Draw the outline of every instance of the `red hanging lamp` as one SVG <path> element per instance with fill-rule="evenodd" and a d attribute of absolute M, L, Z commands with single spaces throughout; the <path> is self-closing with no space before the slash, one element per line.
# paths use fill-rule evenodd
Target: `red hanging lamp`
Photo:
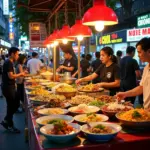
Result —
<path fill-rule="evenodd" d="M 89 37 L 92 36 L 92 32 L 90 28 L 89 27 L 82 24 L 82 20 L 78 19 L 77 19 L 75 23 L 71 28 L 70 30 L 70 34 L 69 37 L 75 37 L 79 39 L 77 40 L 82 40 L 84 36 L 85 37 Z"/>
<path fill-rule="evenodd" d="M 95 26 L 95 27 L 97 31 L 101 31 L 104 27 L 106 25 L 113 25 L 118 23 L 118 19 L 114 11 L 110 8 L 106 6 L 106 4 L 105 0 L 92 0 L 94 1 L 93 3 L 93 7 L 87 10 L 84 15 L 82 19 L 83 23 L 83 25 L 91 26 Z"/>
<path fill-rule="evenodd" d="M 59 35 L 58 40 L 62 40 L 63 44 L 67 44 L 68 41 L 74 41 L 75 39 L 71 37 L 67 37 L 70 35 L 70 29 L 69 25 L 64 25 L 60 31 L 59 30 L 58 37 Z"/>

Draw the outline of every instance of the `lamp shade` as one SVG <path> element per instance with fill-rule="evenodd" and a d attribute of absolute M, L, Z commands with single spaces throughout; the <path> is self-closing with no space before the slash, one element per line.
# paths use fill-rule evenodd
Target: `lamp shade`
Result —
<path fill-rule="evenodd" d="M 58 41 L 59 37 L 59 30 L 54 30 L 54 32 L 50 35 L 49 40 L 51 42 Z"/>
<path fill-rule="evenodd" d="M 59 34 L 58 40 L 64 40 L 65 39 L 69 41 L 73 41 L 76 40 L 72 37 L 68 37 L 70 34 L 70 27 L 68 25 L 64 25 L 60 31 L 59 30 L 58 36 Z"/>
<path fill-rule="evenodd" d="M 83 25 L 91 26 L 95 26 L 98 22 L 103 22 L 104 25 L 113 25 L 118 23 L 118 19 L 114 11 L 110 8 L 106 6 L 106 4 L 105 0 L 94 0 L 94 2 L 93 7 L 87 10 L 84 15 L 82 19 L 83 23 Z"/>
<path fill-rule="evenodd" d="M 82 20 L 76 20 L 76 23 L 71 27 L 70 32 L 70 36 L 68 37 L 77 37 L 81 36 L 84 37 L 88 37 L 92 36 L 92 32 L 90 28 L 89 27 L 82 24 Z"/>

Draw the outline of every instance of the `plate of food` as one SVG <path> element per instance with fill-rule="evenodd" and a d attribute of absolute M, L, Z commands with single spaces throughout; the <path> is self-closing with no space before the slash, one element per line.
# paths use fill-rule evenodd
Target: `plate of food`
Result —
<path fill-rule="evenodd" d="M 49 124 L 54 124 L 58 122 L 58 123 L 62 121 L 67 121 L 65 122 L 69 123 L 73 122 L 73 117 L 66 115 L 52 115 L 48 116 L 43 116 L 39 118 L 36 119 L 36 123 L 40 126 L 43 126 Z"/>
<path fill-rule="evenodd" d="M 93 142 L 107 142 L 111 140 L 115 137 L 117 136 L 118 132 L 122 129 L 121 126 L 118 125 L 113 123 L 101 122 L 91 122 L 93 123 L 86 124 L 81 127 L 81 131 L 86 135 L 87 139 Z"/>
<path fill-rule="evenodd" d="M 87 105 L 96 106 L 100 108 L 106 104 L 106 103 L 101 101 L 95 100 L 91 102 Z"/>
<path fill-rule="evenodd" d="M 121 122 L 123 126 L 130 127 L 135 128 L 133 129 L 140 128 L 149 128 L 150 126 L 150 112 L 141 108 L 142 109 L 136 109 L 138 108 L 134 109 L 124 112 L 120 112 L 116 114 L 116 118 Z"/>
<path fill-rule="evenodd" d="M 115 100 L 117 99 L 113 96 L 103 95 L 99 95 L 101 96 L 96 97 L 96 100 L 102 102 L 109 103 L 117 101 Z"/>
<path fill-rule="evenodd" d="M 79 125 L 75 123 L 67 123 L 64 121 L 59 122 L 54 124 L 49 124 L 40 128 L 41 135 L 42 133 L 47 139 L 56 143 L 65 143 L 70 141 L 77 136 L 80 131 L 80 125 Z"/>
<path fill-rule="evenodd" d="M 76 95 L 76 96 L 71 98 L 71 100 L 69 100 L 69 103 L 72 105 L 77 105 L 84 104 L 88 104 L 93 101 L 94 101 L 94 98 L 87 95 Z"/>
<path fill-rule="evenodd" d="M 100 114 L 90 113 L 88 114 L 84 114 L 75 116 L 74 119 L 76 121 L 82 124 L 84 124 L 88 122 L 104 122 L 108 120 L 109 119 L 106 115 Z"/>
<path fill-rule="evenodd" d="M 96 92 L 100 92 L 104 90 L 104 88 L 101 88 L 97 86 L 94 84 L 87 84 L 89 85 L 82 86 L 78 88 L 78 91 L 81 92 L 92 92 L 92 93 Z"/>
<path fill-rule="evenodd" d="M 67 110 L 70 110 L 68 111 L 74 114 L 82 114 L 95 113 L 99 111 L 101 109 L 95 106 L 89 106 L 85 104 L 80 104 L 80 105 L 73 107 L 71 107 Z"/>
<path fill-rule="evenodd" d="M 111 102 L 113 103 L 109 103 L 101 107 L 102 112 L 106 115 L 110 117 L 114 117 L 116 113 L 124 111 L 127 111 L 133 109 L 133 107 L 123 104 L 121 104 L 117 102 Z"/>
<path fill-rule="evenodd" d="M 67 109 L 55 108 L 43 108 L 45 109 L 41 109 L 37 111 L 39 113 L 37 114 L 44 115 L 53 115 L 56 114 L 54 115 L 67 114 L 68 112 L 68 110 Z"/>

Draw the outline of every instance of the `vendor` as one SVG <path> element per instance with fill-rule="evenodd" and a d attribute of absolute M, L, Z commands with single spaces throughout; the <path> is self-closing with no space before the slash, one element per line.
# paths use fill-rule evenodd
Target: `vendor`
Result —
<path fill-rule="evenodd" d="M 150 38 L 144 38 L 140 40 L 136 45 L 137 50 L 138 54 L 139 57 L 142 62 L 148 62 L 148 63 L 144 69 L 144 70 L 143 74 L 142 79 L 139 86 L 131 90 L 124 92 L 119 92 L 117 95 L 118 99 L 122 100 L 123 99 L 127 98 L 128 97 L 133 97 L 143 94 L 144 100 L 143 99 L 144 103 L 144 108 L 146 109 L 150 109 Z"/>
<path fill-rule="evenodd" d="M 118 90 L 119 92 L 120 84 L 120 70 L 117 64 L 117 60 L 115 56 L 114 57 L 112 48 L 108 47 L 103 47 L 105 48 L 101 49 L 100 54 L 102 63 L 96 71 L 92 74 L 84 78 L 79 79 L 75 82 L 78 84 L 80 84 L 82 82 L 88 81 L 92 81 L 94 79 L 98 77 L 100 78 L 100 83 L 96 84 L 96 86 L 105 88 L 110 90 L 110 95 L 115 95 Z"/>
<path fill-rule="evenodd" d="M 71 51 L 66 51 L 64 54 L 65 61 L 64 61 L 63 65 L 59 66 L 59 68 L 55 71 L 60 72 L 64 72 L 62 73 L 67 72 L 71 72 L 71 75 L 75 73 L 77 70 L 77 59 L 73 57 Z"/>

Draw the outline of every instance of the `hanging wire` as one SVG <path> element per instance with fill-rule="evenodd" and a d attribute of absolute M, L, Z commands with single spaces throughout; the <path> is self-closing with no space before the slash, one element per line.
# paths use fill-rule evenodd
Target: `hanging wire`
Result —
<path fill-rule="evenodd" d="M 58 13 L 56 13 L 55 16 L 55 27 L 57 30 L 58 26 Z"/>
<path fill-rule="evenodd" d="M 67 0 L 65 3 L 65 24 L 68 24 L 68 9 Z"/>
<path fill-rule="evenodd" d="M 80 19 L 81 17 L 81 0 L 78 0 L 78 7 L 79 11 L 78 9 L 79 13 L 78 15 Z"/>

